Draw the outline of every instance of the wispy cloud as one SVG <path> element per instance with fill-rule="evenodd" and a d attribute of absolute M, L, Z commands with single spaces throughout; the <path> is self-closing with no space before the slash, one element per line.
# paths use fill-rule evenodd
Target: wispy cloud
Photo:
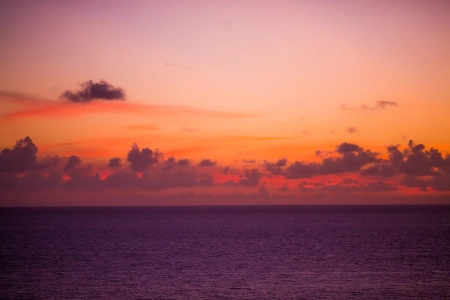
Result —
<path fill-rule="evenodd" d="M 0 114 L 0 124 L 15 119 L 35 117 L 44 117 L 48 118 L 53 117 L 68 117 L 79 116 L 91 113 L 102 113 L 137 114 L 142 116 L 153 115 L 161 116 L 162 115 L 192 115 L 202 117 L 231 119 L 238 118 L 253 118 L 254 116 L 245 113 L 221 111 L 209 110 L 185 106 L 153 105 L 125 102 L 92 102 L 87 105 L 75 105 L 68 101 L 60 101 L 38 98 L 18 93 L 0 91 L 0 101 L 14 105 L 16 110 L 6 113 Z"/>
<path fill-rule="evenodd" d="M 158 125 L 154 124 L 142 124 L 140 125 L 131 125 L 126 127 L 126 128 L 136 130 L 157 130 L 159 129 Z"/>
<path fill-rule="evenodd" d="M 374 105 L 370 106 L 363 104 L 359 106 L 352 106 L 348 104 L 343 104 L 339 106 L 339 109 L 345 110 L 358 111 L 377 110 L 384 109 L 388 107 L 398 107 L 398 106 L 397 102 L 392 101 L 388 101 L 380 100 L 382 101 L 377 101 Z"/>
<path fill-rule="evenodd" d="M 192 128 L 186 127 L 182 127 L 180 130 L 180 131 L 185 132 L 195 132 L 200 130 Z"/>

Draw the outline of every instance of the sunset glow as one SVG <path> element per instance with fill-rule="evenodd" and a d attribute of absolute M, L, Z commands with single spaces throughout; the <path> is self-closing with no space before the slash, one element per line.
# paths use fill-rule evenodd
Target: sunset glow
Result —
<path fill-rule="evenodd" d="M 450 204 L 450 32 L 450 1 L 265 1 L 52 1 L 5 1 L 0 4 L 2 46 L 0 50 L 0 120 L 0 206 L 156 205 L 301 204 Z"/>

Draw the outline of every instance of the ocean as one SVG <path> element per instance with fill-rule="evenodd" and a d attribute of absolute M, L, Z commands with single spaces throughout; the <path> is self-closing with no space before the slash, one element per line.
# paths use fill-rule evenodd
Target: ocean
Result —
<path fill-rule="evenodd" d="M 85 299 L 90 298 L 113 299 L 450 299 L 450 206 L 211 206 L 195 207 L 71 207 L 49 208 L 0 208 L 0 299 Z"/>

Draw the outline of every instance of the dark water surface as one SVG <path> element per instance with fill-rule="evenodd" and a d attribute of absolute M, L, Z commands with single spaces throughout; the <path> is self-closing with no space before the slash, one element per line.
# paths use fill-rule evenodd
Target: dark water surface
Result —
<path fill-rule="evenodd" d="M 450 206 L 268 206 L 234 207 L 31 208 L 0 208 L 0 298 L 13 299 L 74 299 L 93 298 L 116 299 L 365 299 L 450 299 Z"/>

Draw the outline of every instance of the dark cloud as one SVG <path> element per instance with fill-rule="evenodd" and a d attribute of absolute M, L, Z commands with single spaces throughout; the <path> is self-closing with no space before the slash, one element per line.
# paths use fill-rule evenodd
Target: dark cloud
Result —
<path fill-rule="evenodd" d="M 381 181 L 373 182 L 368 182 L 365 187 L 364 190 L 368 192 L 377 192 L 390 191 L 397 190 L 398 188 L 394 186 L 388 184 L 380 180 Z"/>
<path fill-rule="evenodd" d="M 233 180 L 229 180 L 224 183 L 222 183 L 222 186 L 230 186 L 228 187 L 236 186 L 239 184 L 237 183 Z"/>
<path fill-rule="evenodd" d="M 316 163 L 306 163 L 297 161 L 287 167 L 284 173 L 285 178 L 289 179 L 308 178 L 313 176 L 318 173 L 319 165 Z"/>
<path fill-rule="evenodd" d="M 116 157 L 110 159 L 108 165 L 106 166 L 113 168 L 117 168 L 122 166 L 121 159 Z"/>
<path fill-rule="evenodd" d="M 34 192 L 46 190 L 56 188 L 61 185 L 63 176 L 59 173 L 50 173 L 48 177 L 43 175 L 37 171 L 31 171 L 24 175 L 25 176 L 20 177 L 13 173 L 0 173 L 0 190 L 18 190 Z"/>
<path fill-rule="evenodd" d="M 205 159 L 201 160 L 199 164 L 198 165 L 198 166 L 203 167 L 208 167 L 216 165 L 218 163 L 215 161 L 213 161 L 209 159 Z"/>
<path fill-rule="evenodd" d="M 161 190 L 178 187 L 193 187 L 197 186 L 197 181 L 198 177 L 195 172 L 167 172 L 159 174 L 154 174 L 144 173 L 144 174 L 141 180 L 142 181 L 141 185 L 143 189 L 150 190 Z"/>
<path fill-rule="evenodd" d="M 400 182 L 400 184 L 408 188 L 420 188 L 420 190 L 425 191 L 427 191 L 427 187 L 430 186 L 430 182 L 423 180 L 411 175 L 406 175 Z"/>
<path fill-rule="evenodd" d="M 278 189 L 278 190 L 282 192 L 287 191 L 290 189 L 288 186 L 284 185 L 283 186 Z"/>
<path fill-rule="evenodd" d="M 64 167 L 64 172 L 69 172 L 73 170 L 74 170 L 77 165 L 81 164 L 81 159 L 77 156 L 70 156 L 65 166 Z"/>
<path fill-rule="evenodd" d="M 246 160 L 244 159 L 243 161 L 244 163 L 253 164 L 257 161 L 255 160 Z"/>
<path fill-rule="evenodd" d="M 355 133 L 359 131 L 354 127 L 349 127 L 345 130 L 349 133 Z"/>
<path fill-rule="evenodd" d="M 96 191 L 100 191 L 104 189 L 104 181 L 102 181 L 99 174 L 97 173 L 93 175 L 87 175 L 80 172 L 73 172 L 70 174 L 71 178 L 63 183 L 63 188 L 70 190 L 75 190 L 73 189 L 79 190 Z"/>
<path fill-rule="evenodd" d="M 197 185 L 201 187 L 212 187 L 214 184 L 214 179 L 212 175 L 204 173 L 199 175 L 197 181 Z"/>
<path fill-rule="evenodd" d="M 270 194 L 265 186 L 260 186 L 259 189 L 259 194 L 264 197 L 266 197 L 270 196 Z"/>
<path fill-rule="evenodd" d="M 259 185 L 259 181 L 262 176 L 262 175 L 258 169 L 254 168 L 250 170 L 245 170 L 244 177 L 243 179 L 239 180 L 239 184 L 245 186 L 255 186 Z"/>
<path fill-rule="evenodd" d="M 432 188 L 437 191 L 450 191 L 450 176 L 446 175 L 448 176 L 436 176 L 431 179 L 430 183 Z"/>
<path fill-rule="evenodd" d="M 57 166 L 59 162 L 59 158 L 58 155 L 54 155 L 54 156 L 47 155 L 42 162 L 43 163 L 39 163 L 37 167 L 39 169 L 43 169 L 43 168 L 47 169 L 48 168 L 52 169 L 56 167 Z"/>
<path fill-rule="evenodd" d="M 226 174 L 224 175 L 228 174 L 230 169 L 229 166 L 227 166 L 222 170 L 222 174 Z"/>
<path fill-rule="evenodd" d="M 275 163 L 267 162 L 264 163 L 265 169 L 270 172 L 271 175 L 281 175 L 283 172 L 282 167 L 286 166 L 287 162 L 287 159 L 285 158 L 281 158 L 283 159 L 280 159 L 276 162 Z"/>
<path fill-rule="evenodd" d="M 125 93 L 123 89 L 119 87 L 115 87 L 103 80 L 97 83 L 90 80 L 80 84 L 80 90 L 75 92 L 67 90 L 61 94 L 60 98 L 66 99 L 72 102 L 88 102 L 92 101 L 96 99 L 112 101 L 113 100 L 125 100 Z"/>
<path fill-rule="evenodd" d="M 104 182 L 104 186 L 107 188 L 123 190 L 129 190 L 137 187 L 141 184 L 140 183 L 136 173 L 132 172 L 120 171 L 117 172 L 109 175 L 105 178 Z"/>
<path fill-rule="evenodd" d="M 336 152 L 340 153 L 355 152 L 360 151 L 362 148 L 355 144 L 344 142 L 336 147 Z"/>
<path fill-rule="evenodd" d="M 26 137 L 17 141 L 13 149 L 6 148 L 1 151 L 0 156 L 0 172 L 23 172 L 30 171 L 36 169 L 37 165 L 36 164 L 38 148 L 36 146 L 29 137 Z"/>
<path fill-rule="evenodd" d="M 450 164 L 448 163 L 450 160 L 449 155 L 444 159 L 441 152 L 437 149 L 431 148 L 430 150 L 426 150 L 423 144 L 416 145 L 411 139 L 408 143 L 408 150 L 400 151 L 397 146 L 388 146 L 387 149 L 389 153 L 389 159 L 391 166 L 395 168 L 398 172 L 406 175 L 421 176 L 433 176 L 448 172 L 450 169 Z"/>
<path fill-rule="evenodd" d="M 388 177 L 396 174 L 395 168 L 390 165 L 385 163 L 380 163 L 382 164 L 378 164 L 370 166 L 364 169 L 361 169 L 360 173 L 361 175 L 378 176 Z"/>
<path fill-rule="evenodd" d="M 179 161 L 178 159 L 177 166 L 180 167 L 185 167 L 190 165 L 190 160 L 188 159 L 180 159 Z"/>
<path fill-rule="evenodd" d="M 334 174 L 348 172 L 358 172 L 362 166 L 370 163 L 374 163 L 379 161 L 378 154 L 361 148 L 358 152 L 344 152 L 341 157 L 333 157 L 325 158 L 322 162 L 320 169 L 320 173 L 325 174 Z"/>
<path fill-rule="evenodd" d="M 130 164 L 131 169 L 135 172 L 142 172 L 146 170 L 150 166 L 158 162 L 158 158 L 162 155 L 157 151 L 153 152 L 151 149 L 147 148 L 139 149 L 138 144 L 134 143 L 131 150 L 128 152 L 127 159 Z"/>

